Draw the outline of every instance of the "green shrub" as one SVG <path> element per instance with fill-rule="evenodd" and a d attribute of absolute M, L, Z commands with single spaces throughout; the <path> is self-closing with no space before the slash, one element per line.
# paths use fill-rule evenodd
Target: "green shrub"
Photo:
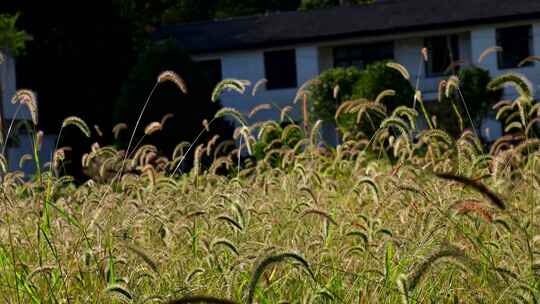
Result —
<path fill-rule="evenodd" d="M 487 85 L 491 80 L 489 71 L 475 66 L 471 66 L 462 69 L 457 73 L 460 80 L 460 91 L 467 107 L 467 109 L 464 108 L 460 93 L 456 91 L 450 98 L 453 98 L 462 117 L 465 129 L 473 127 L 467 113 L 467 110 L 470 115 L 476 130 L 479 130 L 482 121 L 488 114 L 492 106 L 500 100 L 502 96 L 502 91 L 495 91 L 487 90 Z M 461 132 L 458 126 L 458 121 L 455 113 L 451 111 L 450 99 L 443 95 L 442 105 L 434 108 L 448 107 L 450 113 L 444 115 L 440 110 L 434 113 L 437 117 L 439 127 L 447 130 L 451 135 L 458 136 Z"/>
<path fill-rule="evenodd" d="M 321 119 L 325 122 L 333 122 L 336 111 L 341 103 L 352 99 L 353 89 L 359 79 L 360 79 L 361 73 L 357 68 L 353 67 L 347 68 L 336 68 L 325 71 L 317 78 L 318 82 L 309 88 L 313 102 L 312 103 L 312 117 L 314 121 Z M 340 89 L 335 99 L 334 97 L 334 90 L 337 85 Z"/>
<path fill-rule="evenodd" d="M 388 96 L 383 100 L 383 104 L 387 107 L 389 112 L 399 105 L 407 105 L 413 103 L 414 91 L 409 81 L 403 78 L 400 73 L 387 67 L 385 60 L 369 65 L 366 69 L 362 71 L 352 67 L 346 69 L 342 68 L 331 69 L 321 74 L 318 78 L 319 82 L 311 86 L 310 90 L 312 94 L 312 120 L 322 119 L 325 122 L 335 122 L 335 113 L 340 104 L 346 101 L 364 98 L 370 100 L 375 100 L 378 95 L 385 90 L 391 89 L 396 92 L 396 96 Z M 369 136 L 378 129 L 380 121 L 374 119 L 366 123 L 362 121 L 359 125 L 356 121 L 356 114 L 343 114 L 336 123 L 342 133 L 349 132 L 355 134 L 361 134 Z M 335 99 L 334 97 L 334 88 L 339 85 L 339 91 Z"/>
<path fill-rule="evenodd" d="M 291 128 L 285 138 L 282 133 L 289 127 L 299 126 L 299 123 L 283 122 L 279 126 L 279 127 L 270 131 L 253 146 L 253 157 L 258 161 L 264 160 L 271 149 L 280 149 L 285 148 L 292 149 L 299 141 L 305 137 L 304 132 L 299 128 Z M 269 160 L 270 166 L 277 167 L 281 164 L 282 156 L 274 155 Z M 280 140 L 277 143 L 276 140 Z"/>
<path fill-rule="evenodd" d="M 364 98 L 370 100 L 375 100 L 380 93 L 386 90 L 391 89 L 395 91 L 395 96 L 389 96 L 383 99 L 383 104 L 386 106 L 389 113 L 398 106 L 403 105 L 412 106 L 414 95 L 414 90 L 409 80 L 405 79 L 399 72 L 386 66 L 387 61 L 380 61 L 367 66 L 367 68 L 361 72 L 361 76 L 354 85 L 353 96 L 354 99 Z"/>
<path fill-rule="evenodd" d="M 493 105 L 501 99 L 502 95 L 502 91 L 492 91 L 486 89 L 487 85 L 491 80 L 488 70 L 473 66 L 461 70 L 458 74 L 458 78 L 461 80 L 460 88 L 464 98 L 465 102 L 475 124 L 479 124 L 483 118 L 487 115 Z"/>

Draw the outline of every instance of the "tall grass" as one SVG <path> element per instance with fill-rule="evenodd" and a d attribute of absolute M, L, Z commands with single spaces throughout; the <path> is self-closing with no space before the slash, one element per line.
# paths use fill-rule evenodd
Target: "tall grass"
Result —
<path fill-rule="evenodd" d="M 134 129 L 127 150 L 95 144 L 81 161 L 93 178 L 81 185 L 51 169 L 38 172 L 35 178 L 24 177 L 22 172 L 3 172 L 1 181 L 0 236 L 0 296 L 5 303 L 376 303 L 479 303 L 537 302 L 539 297 L 540 239 L 538 220 L 540 192 L 539 135 L 540 108 L 533 98 L 532 87 L 523 77 L 511 74 L 495 79 L 488 87 L 512 86 L 519 95 L 515 100 L 497 104 L 498 117 L 512 133 L 498 140 L 489 152 L 485 152 L 475 132 L 467 131 L 455 139 L 434 123 L 428 130 L 416 130 L 417 111 L 405 105 L 388 114 L 382 100 L 394 92 L 384 90 L 375 101 L 357 100 L 344 103 L 336 116 L 352 112 L 362 119 L 371 116 L 380 118 L 374 137 L 349 136 L 337 147 L 326 146 L 320 135 L 321 121 L 310 125 L 309 118 L 281 129 L 279 122 L 249 123 L 256 111 L 274 111 L 285 121 L 293 105 L 280 110 L 264 104 L 245 114 L 231 108 L 222 109 L 215 117 L 228 116 L 240 123 L 236 135 L 242 146 L 214 137 L 208 142 L 181 142 L 171 156 L 160 155 L 159 148 L 145 143 L 144 139 L 166 127 L 167 116 L 146 126 L 144 137 L 134 146 Z M 244 94 L 251 83 L 227 78 L 212 94 L 215 100 L 225 91 Z M 85 122 L 73 116 L 65 120 L 62 127 L 75 126 L 86 136 L 93 136 Z M 165 71 L 156 82 L 174 81 L 183 92 L 188 92 L 180 76 Z M 176 174 L 192 149 L 195 155 L 192 171 Z M 63 148 L 57 148 L 52 169 L 66 161 Z M 459 90 L 459 80 L 449 79 L 441 90 Z M 253 148 L 266 144 L 264 159 L 252 157 Z M 121 123 L 112 130 L 116 137 L 129 126 Z M 404 67 L 394 63 L 389 67 L 409 76 Z M 302 89 L 301 95 L 305 107 L 310 95 Z M 213 118 L 209 118 L 200 134 L 210 129 Z M 24 155 L 20 163 L 39 156 Z M 416 95 L 422 106 L 421 92 Z"/>

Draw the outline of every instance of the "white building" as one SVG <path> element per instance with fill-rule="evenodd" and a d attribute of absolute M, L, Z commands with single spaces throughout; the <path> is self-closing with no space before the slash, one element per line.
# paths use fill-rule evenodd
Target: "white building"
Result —
<path fill-rule="evenodd" d="M 11 110 L 10 102 L 13 95 L 15 94 L 16 88 L 15 60 L 10 54 L 9 52 L 0 50 L 0 99 L 2 107 L 0 110 L 4 119 L 9 119 Z"/>
<path fill-rule="evenodd" d="M 375 60 L 392 59 L 406 67 L 411 74 L 411 81 L 419 80 L 419 88 L 428 102 L 436 99 L 439 82 L 449 76 L 443 73 L 450 63 L 460 59 L 467 65 L 474 64 L 489 70 L 492 77 L 510 71 L 522 73 L 536 84 L 540 84 L 540 63 L 530 63 L 518 68 L 518 63 L 527 56 L 540 55 L 540 0 L 378 0 L 373 4 L 357 6 L 344 6 L 307 12 L 288 12 L 177 25 L 161 29 L 159 33 L 160 39 L 173 37 L 183 47 L 190 51 L 195 59 L 204 63 L 222 78 L 248 79 L 254 83 L 264 78 L 269 81 L 258 92 L 256 96 L 231 94 L 223 96 L 222 103 L 246 113 L 256 105 L 262 103 L 274 103 L 282 107 L 291 103 L 300 85 L 332 67 L 353 65 L 361 68 Z M 496 46 L 502 47 L 503 51 L 489 54 L 479 64 L 478 59 L 484 50 Z M 429 50 L 429 62 L 420 69 L 421 51 L 426 46 Z M 491 138 L 500 134 L 500 126 L 488 121 L 485 126 L 491 128 Z M 278 112 L 264 111 L 255 119 L 277 118 Z M 300 105 L 295 105 L 297 116 Z"/>
<path fill-rule="evenodd" d="M 4 147 L 5 143 L 0 144 L 0 154 L 3 150 L 5 156 L 8 161 L 9 170 L 21 170 L 27 173 L 31 173 L 35 172 L 35 161 L 27 161 L 23 166 L 23 168 L 19 168 L 19 160 L 25 154 L 33 155 L 33 132 L 30 133 L 24 128 L 15 129 L 19 122 L 24 121 L 31 122 L 31 116 L 30 112 L 25 106 L 15 105 L 10 102 L 17 91 L 15 58 L 7 50 L 3 50 L 0 62 L 0 118 L 2 121 L 2 128 L 3 136 L 6 137 L 10 125 L 13 126 L 9 138 L 11 139 L 8 146 Z M 55 135 L 45 135 L 43 139 L 41 149 L 39 155 L 41 165 L 49 161 L 54 147 Z"/>

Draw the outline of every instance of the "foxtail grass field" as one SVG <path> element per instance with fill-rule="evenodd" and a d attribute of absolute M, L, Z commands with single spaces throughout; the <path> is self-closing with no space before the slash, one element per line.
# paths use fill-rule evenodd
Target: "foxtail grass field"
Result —
<path fill-rule="evenodd" d="M 289 116 L 290 108 L 276 109 L 271 105 L 261 105 L 248 114 L 226 107 L 215 115 L 236 121 L 235 140 L 182 142 L 171 156 L 135 137 L 138 128 L 148 137 L 164 128 L 167 117 L 146 126 L 119 124 L 112 131 L 117 135 L 124 131 L 132 137 L 126 150 L 97 144 L 80 160 L 91 180 L 77 185 L 70 176 L 59 175 L 66 149 L 58 147 L 50 164 L 30 179 L 19 172 L 6 172 L 6 160 L 2 159 L 0 238 L 0 301 L 7 303 L 445 303 L 537 303 L 540 296 L 540 159 L 539 140 L 540 103 L 534 101 L 533 85 L 519 74 L 505 74 L 493 80 L 487 88 L 510 87 L 518 98 L 498 103 L 494 107 L 506 133 L 489 148 L 481 144 L 474 130 L 462 129 L 462 135 L 455 139 L 432 121 L 418 90 L 414 99 L 419 111 L 404 104 L 389 114 L 383 99 L 395 92 L 383 91 L 377 100 L 355 100 L 344 103 L 335 115 L 351 115 L 358 121 L 381 121 L 377 130 L 370 136 L 343 133 L 341 144 L 335 147 L 325 145 L 320 136 L 321 121 L 311 122 L 307 109 L 298 125 Z M 224 90 L 248 95 L 260 85 L 229 78 L 218 85 L 211 98 L 216 101 Z M 453 96 L 459 92 L 460 80 L 454 75 L 440 85 L 440 95 Z M 36 112 L 35 98 L 30 90 L 20 90 L 13 100 Z M 91 136 L 91 129 L 78 117 L 68 117 L 61 128 L 79 128 L 82 136 Z M 278 111 L 281 120 L 250 123 L 250 116 L 259 111 Z M 171 80 L 185 93 L 187 85 L 172 71 L 162 72 L 155 85 Z M 301 88 L 293 106 L 308 108 L 308 90 Z M 22 157 L 21 162 L 36 162 L 41 133 L 35 130 L 35 154 Z M 387 66 L 408 78 L 408 73 L 400 64 L 392 63 Z M 430 122 L 427 129 L 419 130 L 415 124 L 420 117 Z M 207 120 L 201 134 L 212 128 L 213 118 Z M 144 108 L 152 106 L 150 95 Z"/>

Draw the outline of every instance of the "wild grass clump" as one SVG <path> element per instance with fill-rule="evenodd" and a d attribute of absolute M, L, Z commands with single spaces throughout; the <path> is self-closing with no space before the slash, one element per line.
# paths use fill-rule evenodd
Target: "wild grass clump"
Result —
<path fill-rule="evenodd" d="M 305 119 L 296 125 L 290 115 L 294 106 L 304 107 L 312 101 L 306 92 L 299 93 L 305 104 L 279 108 L 264 103 L 246 114 L 229 107 L 217 112 L 216 117 L 226 116 L 238 122 L 234 141 L 214 137 L 205 142 L 198 140 L 212 128 L 212 117 L 202 123 L 200 135 L 191 142 L 181 141 L 169 155 L 147 141 L 167 127 L 168 114 L 148 124 L 138 140 L 135 131 L 151 98 L 151 93 L 133 128 L 122 122 L 111 130 L 117 139 L 123 131 L 132 136 L 126 151 L 109 145 L 80 118 L 68 117 L 60 128 L 75 127 L 96 141 L 80 161 L 91 179 L 79 185 L 60 171 L 69 158 L 69 147 L 57 147 L 47 168 L 38 159 L 40 131 L 33 125 L 29 127 L 34 143 L 34 153 L 21 156 L 20 167 L 32 161 L 38 169 L 34 177 L 7 170 L 7 159 L 0 154 L 1 181 L 0 236 L 0 295 L 5 303 L 377 303 L 407 303 L 536 302 L 540 294 L 538 287 L 540 231 L 540 173 L 540 106 L 532 99 L 532 86 L 520 76 L 507 74 L 492 81 L 492 90 L 509 84 L 519 96 L 495 105 L 499 118 L 510 133 L 497 140 L 488 152 L 474 131 L 465 130 L 455 139 L 432 119 L 428 130 L 417 130 L 419 113 L 430 119 L 424 107 L 421 92 L 416 94 L 423 112 L 403 104 L 390 113 L 383 103 L 396 92 L 385 90 L 374 100 L 352 100 L 341 104 L 334 118 L 353 114 L 357 122 L 370 123 L 375 131 L 372 137 L 345 134 L 337 148 L 327 145 L 321 135 L 322 122 Z M 230 78 L 220 83 L 212 95 L 215 100 L 224 92 L 247 93 L 250 82 Z M 455 75 L 441 85 L 440 96 L 455 95 L 463 84 Z M 157 84 L 170 80 L 184 93 L 189 92 L 180 76 L 166 71 L 159 76 Z M 280 121 L 254 121 L 257 111 L 274 111 Z M 28 105 L 33 97 L 31 91 L 20 91 L 16 101 Z M 391 62 L 387 67 L 410 77 L 403 66 Z M 258 81 L 252 94 L 265 82 Z"/>

